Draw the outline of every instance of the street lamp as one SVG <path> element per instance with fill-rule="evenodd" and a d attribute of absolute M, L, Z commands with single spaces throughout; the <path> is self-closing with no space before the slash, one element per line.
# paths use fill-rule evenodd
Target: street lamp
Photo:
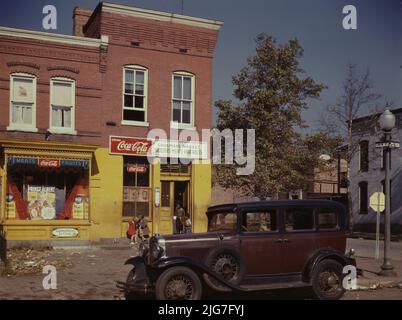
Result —
<path fill-rule="evenodd" d="M 380 117 L 379 120 L 380 127 L 384 134 L 382 142 L 383 153 L 384 151 L 385 153 L 385 211 L 384 228 L 385 226 L 384 235 L 384 259 L 382 264 L 381 269 L 380 275 L 387 276 L 397 276 L 392 265 L 390 255 L 391 224 L 390 221 L 390 199 L 391 195 L 390 184 L 390 163 L 391 149 L 394 145 L 391 140 L 391 132 L 395 125 L 395 117 L 392 112 L 387 108 Z"/>

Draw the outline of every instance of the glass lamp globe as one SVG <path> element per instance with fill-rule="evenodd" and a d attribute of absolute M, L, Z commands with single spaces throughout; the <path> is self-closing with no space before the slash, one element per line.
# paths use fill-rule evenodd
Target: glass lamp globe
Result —
<path fill-rule="evenodd" d="M 395 118 L 394 114 L 388 109 L 386 109 L 380 117 L 379 120 L 380 128 L 384 131 L 391 131 L 395 126 L 396 119 Z"/>

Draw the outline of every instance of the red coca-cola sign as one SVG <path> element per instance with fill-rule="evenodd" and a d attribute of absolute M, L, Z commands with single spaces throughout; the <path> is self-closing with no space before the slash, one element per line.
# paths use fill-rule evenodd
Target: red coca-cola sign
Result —
<path fill-rule="evenodd" d="M 110 141 L 109 150 L 110 154 L 138 155 L 142 156 L 146 156 L 150 154 L 152 145 L 152 141 L 147 139 L 140 138 L 118 137 L 111 136 Z"/>
<path fill-rule="evenodd" d="M 146 167 L 145 165 L 129 164 L 127 166 L 127 172 L 130 173 L 145 173 L 146 171 Z"/>
<path fill-rule="evenodd" d="M 38 166 L 41 167 L 54 168 L 58 168 L 61 166 L 60 161 L 59 159 L 41 158 L 39 158 L 38 162 Z"/>

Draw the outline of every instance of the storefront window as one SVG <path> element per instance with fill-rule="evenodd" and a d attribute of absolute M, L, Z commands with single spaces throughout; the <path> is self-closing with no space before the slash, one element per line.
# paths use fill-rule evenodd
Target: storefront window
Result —
<path fill-rule="evenodd" d="M 150 190 L 149 186 L 150 174 L 150 166 L 146 158 L 124 156 L 123 177 L 123 216 L 127 217 L 131 217 L 144 215 L 145 217 L 149 217 L 150 205 Z"/>
<path fill-rule="evenodd" d="M 53 220 L 88 219 L 89 211 L 89 191 L 88 187 L 89 163 L 87 160 L 68 160 L 35 158 L 9 157 L 7 167 L 6 215 L 8 219 L 33 220 Z"/>

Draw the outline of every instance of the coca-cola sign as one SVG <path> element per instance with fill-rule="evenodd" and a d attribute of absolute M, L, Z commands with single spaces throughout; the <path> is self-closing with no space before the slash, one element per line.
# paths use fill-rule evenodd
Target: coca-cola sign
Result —
<path fill-rule="evenodd" d="M 152 146 L 152 141 L 147 139 L 139 138 L 119 137 L 111 136 L 110 141 L 109 150 L 110 154 L 136 155 L 142 156 L 146 156 L 150 154 Z"/>
<path fill-rule="evenodd" d="M 146 167 L 145 165 L 129 164 L 127 166 L 127 172 L 130 173 L 145 173 L 146 171 Z"/>
<path fill-rule="evenodd" d="M 57 168 L 61 167 L 60 166 L 60 160 L 58 159 L 40 158 L 39 157 L 38 166 L 40 167 Z"/>

